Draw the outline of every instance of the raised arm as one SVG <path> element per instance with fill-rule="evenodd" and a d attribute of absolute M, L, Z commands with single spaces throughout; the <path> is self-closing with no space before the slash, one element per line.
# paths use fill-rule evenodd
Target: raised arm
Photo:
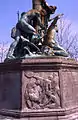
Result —
<path fill-rule="evenodd" d="M 57 16 L 49 20 L 49 21 L 53 20 L 53 23 L 52 21 L 51 26 L 55 26 L 56 22 L 57 24 L 58 19 L 59 19 L 65 14 L 58 14 Z"/>

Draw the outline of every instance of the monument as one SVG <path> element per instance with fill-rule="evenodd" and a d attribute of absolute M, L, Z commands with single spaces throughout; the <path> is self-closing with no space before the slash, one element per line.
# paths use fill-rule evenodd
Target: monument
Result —
<path fill-rule="evenodd" d="M 45 0 L 34 0 L 32 1 L 33 7 L 34 8 L 26 12 L 22 12 L 20 18 L 18 22 L 14 28 L 12 28 L 11 35 L 11 36 L 14 40 L 14 41 L 10 46 L 8 53 L 4 62 L 0 64 L 0 119 L 27 120 L 74 120 L 78 119 L 78 78 L 78 62 L 70 58 L 68 58 L 68 54 L 56 41 L 55 37 L 57 30 L 58 32 L 57 26 L 57 22 L 63 15 L 64 14 L 59 14 L 53 18 L 50 18 L 51 14 L 54 14 L 57 8 L 56 6 L 49 6 Z M 51 23 L 49 26 L 49 21 L 51 21 Z"/>

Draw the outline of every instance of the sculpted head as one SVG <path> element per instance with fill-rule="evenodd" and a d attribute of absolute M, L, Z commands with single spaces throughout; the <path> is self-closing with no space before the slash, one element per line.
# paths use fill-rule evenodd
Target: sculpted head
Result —
<path fill-rule="evenodd" d="M 54 14 L 57 8 L 56 6 L 49 6 L 49 12 L 48 10 L 49 14 Z"/>

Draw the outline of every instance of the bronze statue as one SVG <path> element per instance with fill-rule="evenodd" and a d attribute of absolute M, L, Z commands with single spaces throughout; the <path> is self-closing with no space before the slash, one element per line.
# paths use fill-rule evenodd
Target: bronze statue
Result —
<path fill-rule="evenodd" d="M 23 12 L 21 15 L 21 18 L 20 19 L 16 25 L 16 29 L 15 26 L 12 30 L 12 32 L 11 37 L 15 39 L 15 40 L 11 45 L 7 55 L 7 58 L 11 59 L 16 57 L 17 55 L 17 58 L 21 56 L 20 53 L 21 52 L 16 53 L 18 52 L 16 51 L 20 51 L 18 50 L 23 48 L 23 45 L 31 44 L 29 45 L 36 48 L 34 49 L 37 49 L 39 51 L 40 51 L 39 48 L 38 48 L 32 43 L 28 42 L 28 39 L 31 40 L 31 39 L 33 35 L 35 40 L 35 35 L 37 38 L 37 32 L 33 26 L 33 21 L 35 20 L 36 21 L 37 20 L 38 25 L 43 29 L 44 29 L 46 28 L 42 25 L 40 17 L 40 12 L 37 10 L 33 9 L 27 12 Z M 21 41 L 21 37 L 19 36 L 24 36 L 24 38 L 28 38 L 27 39 L 22 39 Z M 28 48 L 24 48 L 26 49 L 28 53 L 30 52 Z M 23 40 L 25 41 L 23 43 L 22 40 Z M 38 38 L 37 42 L 39 40 Z M 15 49 L 15 54 L 14 52 Z M 22 47 L 21 45 L 22 43 Z M 38 36 L 39 38 L 39 35 Z M 34 40 L 33 41 L 34 43 Z"/>
<path fill-rule="evenodd" d="M 53 20 L 51 24 L 47 30 L 46 34 L 45 38 L 46 36 L 46 38 L 44 42 L 44 48 L 43 48 L 45 53 L 51 55 L 55 55 L 67 57 L 68 55 L 68 54 L 61 46 L 60 47 L 56 41 L 56 32 L 58 32 L 57 22 L 59 18 L 60 19 L 62 15 L 63 17 L 63 14 L 60 14 L 58 15 L 51 20 Z M 47 52 L 46 53 L 46 51 L 47 51 Z"/>
<path fill-rule="evenodd" d="M 32 9 L 33 10 L 29 10 L 29 11 L 25 13 L 24 11 L 21 15 L 21 17 L 19 21 L 16 26 L 18 29 L 26 34 L 36 34 L 36 31 L 33 27 L 33 21 L 34 17 L 36 21 L 37 20 L 39 26 L 44 29 L 44 27 L 41 22 L 40 16 L 40 12 L 38 10 Z"/>
<path fill-rule="evenodd" d="M 49 6 L 47 2 L 44 0 L 33 0 L 33 9 L 35 9 L 39 11 L 40 11 L 41 17 L 41 21 L 44 26 L 45 24 L 46 30 L 48 26 L 48 20 L 50 19 L 50 15 L 55 13 L 55 12 L 57 8 L 56 6 Z M 35 28 L 38 32 L 39 28 L 38 25 L 37 27 L 38 23 L 37 25 L 35 21 L 34 24 Z"/>
<path fill-rule="evenodd" d="M 68 53 L 56 42 L 56 38 L 55 38 L 57 30 L 57 23 L 58 19 L 60 19 L 63 14 L 60 14 L 55 17 L 51 19 L 50 20 L 50 15 L 55 13 L 55 12 L 57 8 L 56 6 L 49 6 L 45 0 L 33 0 L 33 8 L 35 9 L 32 9 L 27 12 L 23 12 L 22 11 L 21 16 L 16 25 L 12 30 L 11 33 L 11 37 L 15 40 L 10 46 L 8 53 L 6 57 L 6 59 L 21 59 L 31 57 L 44 56 L 59 56 L 68 57 Z M 50 26 L 48 26 L 48 22 L 51 21 L 52 19 L 52 22 Z"/>
<path fill-rule="evenodd" d="M 47 2 L 45 0 L 41 0 L 41 4 L 43 9 L 46 11 L 46 15 L 44 17 L 44 24 L 46 27 L 47 29 L 48 25 L 48 22 L 50 18 L 50 15 L 55 13 L 55 12 L 57 8 L 56 6 L 49 6 Z"/>
<path fill-rule="evenodd" d="M 13 39 L 14 40 L 11 44 L 6 57 L 8 59 L 15 59 L 15 56 L 13 54 L 16 46 L 19 41 L 21 34 L 19 30 L 17 29 L 15 28 L 17 27 L 13 27 L 11 31 L 11 36 Z"/>

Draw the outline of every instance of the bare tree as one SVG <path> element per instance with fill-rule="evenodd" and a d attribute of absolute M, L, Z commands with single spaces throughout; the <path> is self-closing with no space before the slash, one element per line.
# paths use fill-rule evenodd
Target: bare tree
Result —
<path fill-rule="evenodd" d="M 78 34 L 76 33 L 72 33 L 72 24 L 68 21 L 65 19 L 63 18 L 59 20 L 58 23 L 58 29 L 57 40 L 60 45 L 64 48 L 65 48 L 65 49 L 69 54 L 71 58 L 78 58 Z"/>
<path fill-rule="evenodd" d="M 2 41 L 0 44 L 0 62 L 3 62 L 6 56 L 8 49 L 8 42 L 6 42 Z"/>

